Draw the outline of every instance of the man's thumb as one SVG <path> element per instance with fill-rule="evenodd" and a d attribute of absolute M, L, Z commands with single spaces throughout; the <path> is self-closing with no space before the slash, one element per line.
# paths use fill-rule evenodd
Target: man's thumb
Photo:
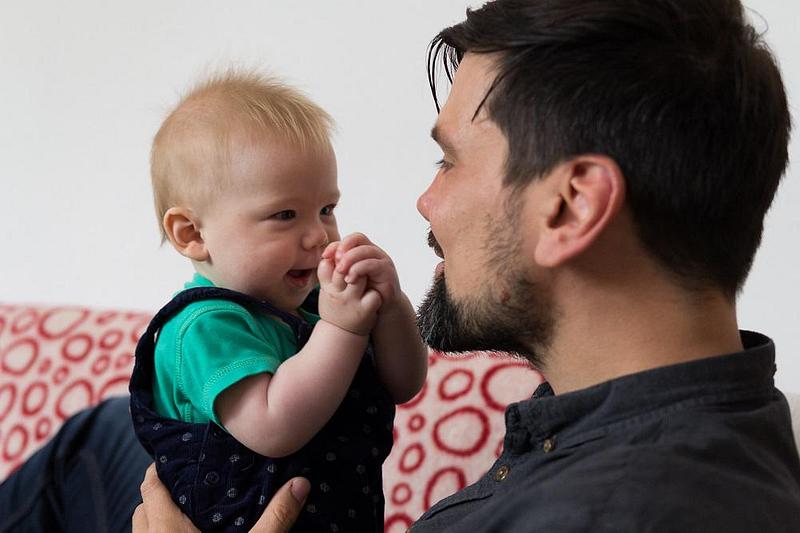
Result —
<path fill-rule="evenodd" d="M 301 510 L 310 491 L 310 483 L 306 478 L 296 477 L 285 484 L 274 496 L 258 521 L 250 531 L 254 533 L 288 533 L 295 522 Z"/>

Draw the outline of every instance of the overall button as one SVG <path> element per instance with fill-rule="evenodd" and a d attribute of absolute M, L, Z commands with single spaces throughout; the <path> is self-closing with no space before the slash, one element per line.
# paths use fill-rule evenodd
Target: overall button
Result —
<path fill-rule="evenodd" d="M 218 473 L 214 471 L 209 471 L 206 475 L 204 479 L 205 484 L 211 486 L 218 484 L 220 480 L 220 477 Z"/>
<path fill-rule="evenodd" d="M 543 443 L 542 450 L 543 448 L 544 453 L 549 453 L 555 449 L 555 443 L 553 438 L 547 438 Z"/>
<path fill-rule="evenodd" d="M 498 482 L 505 480 L 510 472 L 510 468 L 506 465 L 501 465 L 495 473 L 494 479 Z"/>

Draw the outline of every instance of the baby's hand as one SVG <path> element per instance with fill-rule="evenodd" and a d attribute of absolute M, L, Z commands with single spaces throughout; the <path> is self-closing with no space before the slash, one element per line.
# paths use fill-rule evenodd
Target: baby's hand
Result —
<path fill-rule="evenodd" d="M 323 256 L 317 271 L 320 284 L 319 311 L 322 319 L 352 333 L 359 335 L 368 335 L 371 331 L 377 317 L 376 313 L 381 304 L 381 297 L 378 291 L 367 287 L 367 280 L 363 277 L 352 283 L 345 282 L 345 275 L 335 270 L 334 259 Z M 335 242 L 330 244 L 326 251 L 333 249 L 332 255 L 339 243 Z"/>
<path fill-rule="evenodd" d="M 399 299 L 401 292 L 398 274 L 391 258 L 380 248 L 374 244 L 364 235 L 360 233 L 354 233 L 346 237 L 335 246 L 331 245 L 323 253 L 323 259 L 335 259 L 336 273 L 343 275 L 345 283 L 356 283 L 367 278 L 366 290 L 376 290 L 381 296 L 381 312 L 392 307 Z"/>

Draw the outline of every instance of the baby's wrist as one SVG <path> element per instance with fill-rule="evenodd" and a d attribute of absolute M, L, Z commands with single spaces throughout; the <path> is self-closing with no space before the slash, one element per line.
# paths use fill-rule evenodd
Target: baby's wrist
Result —
<path fill-rule="evenodd" d="M 321 317 L 319 322 L 323 323 L 330 327 L 353 336 L 368 338 L 372 328 L 363 328 L 355 327 L 352 325 L 345 325 L 329 319 L 325 317 Z"/>
<path fill-rule="evenodd" d="M 385 298 L 382 300 L 382 304 L 377 313 L 382 318 L 391 318 L 396 316 L 401 317 L 405 317 L 409 308 L 413 312 L 413 308 L 410 303 L 402 292 L 398 290 L 391 299 Z"/>

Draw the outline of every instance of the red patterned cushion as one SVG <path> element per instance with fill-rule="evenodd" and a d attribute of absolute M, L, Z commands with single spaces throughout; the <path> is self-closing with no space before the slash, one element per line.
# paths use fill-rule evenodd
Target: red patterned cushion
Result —
<path fill-rule="evenodd" d="M 446 356 L 435 354 L 430 357 L 428 378 L 423 389 L 414 399 L 398 408 L 394 432 L 395 440 L 394 447 L 384 466 L 384 491 L 386 498 L 386 531 L 392 533 L 403 531 L 432 504 L 475 481 L 486 472 L 500 454 L 505 433 L 504 411 L 508 403 L 529 397 L 543 378 L 523 361 L 496 354 L 478 354 L 467 356 Z"/>
<path fill-rule="evenodd" d="M 0 305 L 0 459 L 0 481 L 4 478 L 55 433 L 66 417 L 85 407 L 95 404 L 112 395 L 127 394 L 127 383 L 132 367 L 135 344 L 152 316 L 147 313 L 93 310 L 77 307 L 59 307 Z"/>
<path fill-rule="evenodd" d="M 4 478 L 53 435 L 68 415 L 113 395 L 126 394 L 135 345 L 151 317 L 150 313 L 68 307 L 0 305 L 0 481 Z M 402 531 L 433 503 L 476 480 L 488 469 L 501 450 L 504 431 L 504 409 L 508 403 L 529 397 L 542 378 L 521 361 L 494 354 L 451 357 L 432 354 L 427 383 L 418 396 L 398 409 L 394 430 L 395 446 L 385 465 L 386 527 L 387 532 Z"/>

